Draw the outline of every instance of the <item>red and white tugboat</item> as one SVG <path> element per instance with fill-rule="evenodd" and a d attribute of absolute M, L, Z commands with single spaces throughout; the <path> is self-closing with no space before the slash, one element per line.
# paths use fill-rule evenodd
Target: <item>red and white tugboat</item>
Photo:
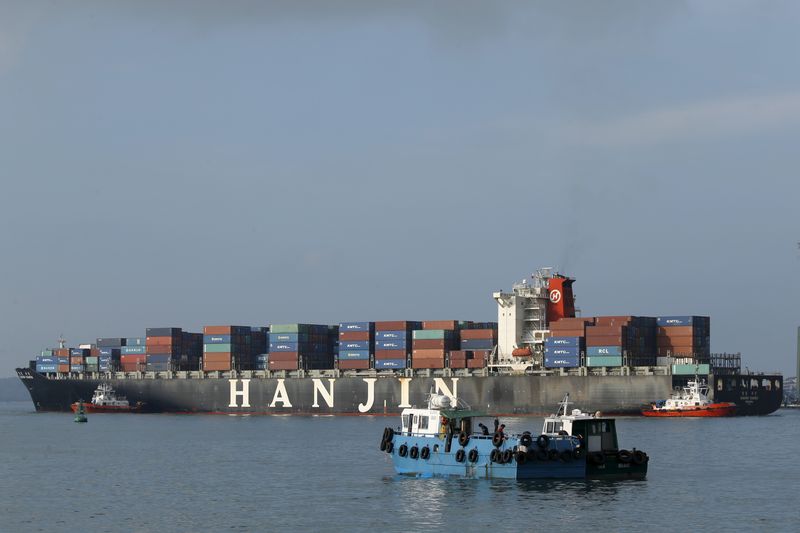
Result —
<path fill-rule="evenodd" d="M 642 410 L 642 415 L 650 417 L 722 417 L 735 415 L 737 404 L 729 402 L 712 402 L 708 397 L 708 387 L 705 382 L 699 380 L 696 375 L 694 380 L 690 380 L 682 390 L 674 394 L 668 399 L 655 402 L 648 408 Z"/>
<path fill-rule="evenodd" d="M 106 383 L 101 383 L 94 392 L 90 403 L 83 402 L 76 402 L 71 405 L 72 412 L 77 412 L 81 403 L 83 404 L 86 413 L 121 412 L 136 412 L 141 411 L 144 405 L 141 401 L 132 406 L 125 396 L 117 396 L 111 385 Z"/>

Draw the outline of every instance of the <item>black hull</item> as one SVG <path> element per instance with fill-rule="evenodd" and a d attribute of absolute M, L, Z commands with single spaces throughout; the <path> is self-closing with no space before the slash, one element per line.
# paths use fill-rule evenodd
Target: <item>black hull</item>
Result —
<path fill-rule="evenodd" d="M 116 391 L 132 402 L 144 402 L 144 412 L 248 414 L 368 415 L 397 414 L 406 406 L 425 404 L 427 394 L 435 389 L 464 401 L 474 408 L 496 415 L 549 415 L 568 391 L 575 407 L 612 414 L 639 415 L 642 405 L 669 395 L 673 385 L 672 375 L 627 376 L 520 376 L 418 377 L 408 378 L 388 376 L 374 377 L 267 378 L 117 379 L 49 378 L 30 369 L 17 369 L 18 375 L 27 388 L 37 411 L 70 411 L 70 405 L 79 400 L 88 400 L 100 382 L 110 383 Z M 780 382 L 779 390 L 762 388 L 725 390 L 726 383 L 737 376 L 724 376 L 723 389 L 714 393 L 716 401 L 733 401 L 739 406 L 738 415 L 764 415 L 779 409 L 782 393 L 782 380 L 780 376 L 769 377 Z"/>

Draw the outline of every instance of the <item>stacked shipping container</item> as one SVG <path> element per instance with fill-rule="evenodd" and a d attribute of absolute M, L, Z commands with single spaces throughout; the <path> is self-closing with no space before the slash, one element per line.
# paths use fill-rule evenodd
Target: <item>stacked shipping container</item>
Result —
<path fill-rule="evenodd" d="M 271 325 L 269 339 L 269 356 L 268 361 L 270 370 L 329 369 L 334 367 L 333 341 L 331 337 L 338 333 L 338 329 L 332 329 L 327 325 L 304 324 Z"/>
<path fill-rule="evenodd" d="M 422 328 L 422 322 L 416 321 L 381 321 L 375 323 L 375 369 L 381 370 L 388 369 L 403 369 L 407 367 L 411 354 L 413 339 L 413 331 Z"/>
<path fill-rule="evenodd" d="M 657 318 L 657 350 L 659 356 L 685 356 L 707 359 L 710 355 L 710 317 L 704 316 L 663 316 Z"/>
<path fill-rule="evenodd" d="M 348 370 L 367 369 L 372 367 L 372 358 L 375 351 L 375 322 L 341 322 L 338 328 L 338 342 L 337 367 L 342 370 Z"/>
<path fill-rule="evenodd" d="M 125 339 L 125 345 L 120 348 L 120 367 L 122 371 L 127 372 L 146 371 L 146 337 L 129 337 Z"/>

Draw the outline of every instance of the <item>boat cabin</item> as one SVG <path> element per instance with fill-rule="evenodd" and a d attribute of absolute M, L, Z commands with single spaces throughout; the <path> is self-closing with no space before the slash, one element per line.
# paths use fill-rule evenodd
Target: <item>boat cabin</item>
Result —
<path fill-rule="evenodd" d="M 614 418 L 601 417 L 599 412 L 594 414 L 584 412 L 579 409 L 574 409 L 568 412 L 569 397 L 568 393 L 560 404 L 558 412 L 544 419 L 542 434 L 550 436 L 563 435 L 568 435 L 580 438 L 588 453 L 599 451 L 618 451 L 618 443 Z"/>
<path fill-rule="evenodd" d="M 479 423 L 479 417 L 485 417 L 489 420 L 485 413 L 473 411 L 466 407 L 452 406 L 450 398 L 442 395 L 432 395 L 429 399 L 428 408 L 420 408 L 414 407 L 404 409 L 401 414 L 401 432 L 406 435 L 429 436 L 436 436 L 443 437 L 447 435 L 457 435 L 463 432 L 470 435 L 481 430 L 487 424 Z"/>

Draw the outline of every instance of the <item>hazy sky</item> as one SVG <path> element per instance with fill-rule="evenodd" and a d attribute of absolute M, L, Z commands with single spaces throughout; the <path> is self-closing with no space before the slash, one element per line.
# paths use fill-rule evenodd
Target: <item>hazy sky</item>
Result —
<path fill-rule="evenodd" d="M 497 320 L 492 291 L 508 288 L 540 266 L 554 266 L 576 277 L 575 291 L 584 314 L 707 314 L 712 316 L 712 352 L 741 351 L 749 368 L 794 375 L 796 329 L 800 322 L 800 178 L 800 3 L 791 1 L 583 2 L 286 2 L 2 2 L 0 12 L 0 376 L 10 375 L 63 334 L 72 346 L 102 336 L 142 336 L 146 327 L 179 326 L 197 332 L 203 324 L 332 323 L 349 320 L 438 319 Z"/>

